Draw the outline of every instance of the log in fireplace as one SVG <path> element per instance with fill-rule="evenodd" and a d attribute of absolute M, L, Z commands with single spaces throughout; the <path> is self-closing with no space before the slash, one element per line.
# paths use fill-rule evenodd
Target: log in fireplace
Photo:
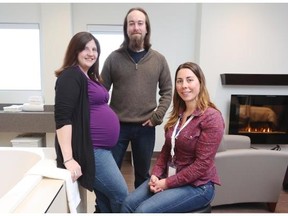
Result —
<path fill-rule="evenodd" d="M 231 95 L 230 108 L 229 130 L 229 134 L 240 134 L 249 136 L 252 144 L 288 144 L 288 96 L 284 95 Z"/>

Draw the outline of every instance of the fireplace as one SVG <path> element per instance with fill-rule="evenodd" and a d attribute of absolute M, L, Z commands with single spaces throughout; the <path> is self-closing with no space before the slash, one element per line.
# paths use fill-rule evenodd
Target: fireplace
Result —
<path fill-rule="evenodd" d="M 288 96 L 282 95 L 231 95 L 230 109 L 229 130 L 229 134 L 237 134 L 246 135 L 250 137 L 252 144 L 288 144 Z"/>

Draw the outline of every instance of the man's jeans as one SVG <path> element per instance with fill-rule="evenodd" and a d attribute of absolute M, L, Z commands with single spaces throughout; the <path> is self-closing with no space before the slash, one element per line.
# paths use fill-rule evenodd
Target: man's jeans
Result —
<path fill-rule="evenodd" d="M 97 204 L 100 209 L 101 213 L 109 213 L 120 212 L 121 205 L 124 200 L 128 194 L 128 187 L 123 176 L 120 171 L 112 155 L 111 151 L 103 149 L 94 149 L 95 164 L 96 170 L 94 189 L 97 201 Z"/>
<path fill-rule="evenodd" d="M 121 168 L 122 162 L 129 144 L 131 141 L 131 146 L 133 158 L 134 170 L 135 180 L 134 185 L 136 189 L 140 185 L 146 180 L 150 177 L 149 172 L 150 168 L 151 160 L 153 154 L 155 143 L 155 127 L 146 126 L 142 126 L 142 124 L 138 123 L 121 123 L 119 140 L 116 146 L 112 150 L 113 156 L 119 168 Z"/>

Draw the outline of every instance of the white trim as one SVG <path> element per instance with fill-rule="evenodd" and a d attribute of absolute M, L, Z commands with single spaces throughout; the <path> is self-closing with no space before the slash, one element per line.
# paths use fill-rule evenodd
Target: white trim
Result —
<path fill-rule="evenodd" d="M 123 31 L 123 26 L 121 25 L 98 25 L 88 24 L 87 26 L 87 30 L 92 33 L 94 32 L 101 33 L 110 33 L 108 32 L 115 33 L 122 33 Z"/>
<path fill-rule="evenodd" d="M 40 29 L 40 25 L 36 23 L 0 23 L 0 28 L 3 29 Z"/>

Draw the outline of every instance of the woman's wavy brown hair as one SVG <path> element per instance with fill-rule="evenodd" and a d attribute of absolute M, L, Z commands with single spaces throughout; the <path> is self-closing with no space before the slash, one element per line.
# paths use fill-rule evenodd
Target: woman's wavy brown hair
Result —
<path fill-rule="evenodd" d="M 186 105 L 185 103 L 179 95 L 176 90 L 176 82 L 178 73 L 180 69 L 186 68 L 190 70 L 195 74 L 199 81 L 200 85 L 200 89 L 199 94 L 197 98 L 197 103 L 196 107 L 202 111 L 203 113 L 209 106 L 218 110 L 215 105 L 211 102 L 210 97 L 208 91 L 206 87 L 206 83 L 204 73 L 203 73 L 201 68 L 195 63 L 191 62 L 187 62 L 178 66 L 178 67 L 175 74 L 174 85 L 173 103 L 173 107 L 171 112 L 167 123 L 165 124 L 164 129 L 166 130 L 175 125 L 179 117 L 180 113 L 185 111 L 186 109 Z"/>

